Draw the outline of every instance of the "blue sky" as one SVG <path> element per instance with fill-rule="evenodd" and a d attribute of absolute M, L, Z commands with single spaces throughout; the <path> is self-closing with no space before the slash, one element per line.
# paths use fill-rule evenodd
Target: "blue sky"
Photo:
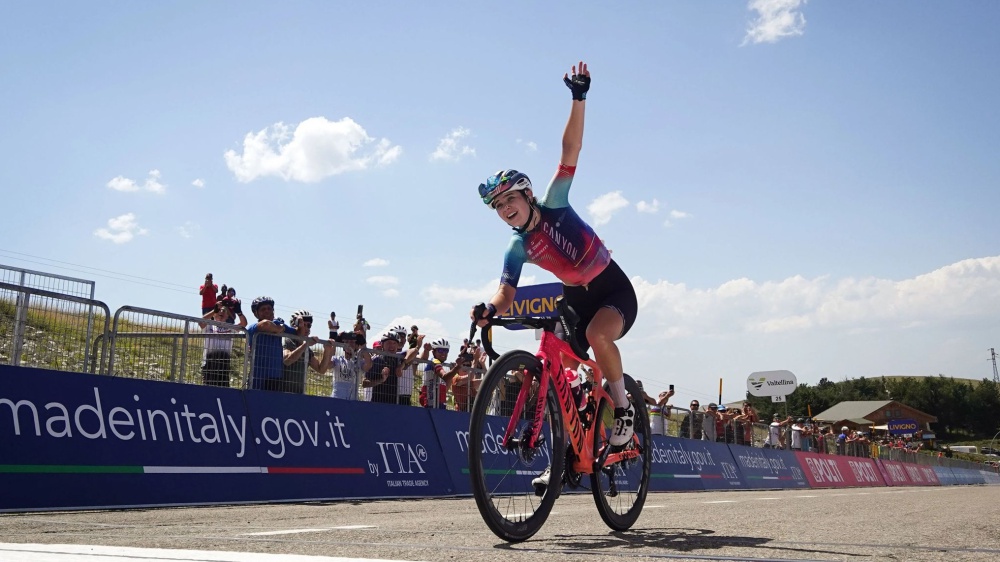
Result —
<path fill-rule="evenodd" d="M 622 345 L 627 370 L 657 389 L 675 383 L 679 402 L 712 399 L 723 377 L 726 399 L 739 397 L 750 372 L 788 368 L 803 382 L 864 376 L 944 374 L 969 378 L 992 377 L 987 348 L 1000 346 L 1000 136 L 999 4 L 756 0 L 751 2 L 537 3 L 118 3 L 15 3 L 6 8 L 0 40 L 0 179 L 5 211 L 0 227 L 0 263 L 97 280 L 97 296 L 113 307 L 130 304 L 177 312 L 198 312 L 197 287 L 208 270 L 247 300 L 263 293 L 277 299 L 279 316 L 298 308 L 350 317 L 360 302 L 375 329 L 414 322 L 434 337 L 462 338 L 469 306 L 495 291 L 510 231 L 475 197 L 476 185 L 496 169 L 515 167 L 543 186 L 555 169 L 571 98 L 560 77 L 582 58 L 592 71 L 584 147 L 570 201 L 595 227 L 638 290 L 641 313 Z M 498 348 L 535 345 L 526 334 L 499 334 Z M 548 273 L 528 265 L 522 283 L 553 281 Z"/>

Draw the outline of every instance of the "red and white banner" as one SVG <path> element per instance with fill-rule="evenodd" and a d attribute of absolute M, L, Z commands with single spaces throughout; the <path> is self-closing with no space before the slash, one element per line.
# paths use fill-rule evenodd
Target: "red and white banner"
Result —
<path fill-rule="evenodd" d="M 885 486 L 886 483 L 882 474 L 872 459 L 797 452 L 795 454 L 809 483 L 811 488 Z"/>
<path fill-rule="evenodd" d="M 938 486 L 942 484 L 932 466 L 919 465 L 897 461 L 878 459 L 878 466 L 883 475 L 886 483 L 890 486 Z"/>

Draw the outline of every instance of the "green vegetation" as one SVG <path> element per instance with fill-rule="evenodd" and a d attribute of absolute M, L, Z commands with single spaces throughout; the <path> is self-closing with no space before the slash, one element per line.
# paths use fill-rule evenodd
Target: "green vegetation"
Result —
<path fill-rule="evenodd" d="M 904 377 L 862 378 L 833 382 L 823 377 L 817 386 L 800 384 L 794 393 L 787 397 L 788 412 L 795 416 L 806 416 L 809 407 L 814 415 L 842 401 L 894 400 L 937 417 L 939 421 L 933 426 L 940 440 L 991 438 L 1000 428 L 1000 387 L 991 380 L 974 381 L 937 375 L 933 377 Z M 765 421 L 775 412 L 783 413 L 786 405 L 773 403 L 767 398 L 747 396 Z"/>

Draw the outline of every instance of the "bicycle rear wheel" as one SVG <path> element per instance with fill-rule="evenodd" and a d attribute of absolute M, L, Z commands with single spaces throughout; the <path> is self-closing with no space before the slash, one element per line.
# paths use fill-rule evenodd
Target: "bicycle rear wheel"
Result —
<path fill-rule="evenodd" d="M 622 449 L 638 453 L 636 457 L 607 465 L 606 460 L 611 448 L 609 441 L 613 426 L 614 405 L 608 400 L 602 400 L 598 406 L 594 436 L 594 451 L 598 459 L 591 479 L 592 491 L 599 513 L 606 524 L 614 530 L 625 531 L 635 523 L 641 513 L 647 495 L 651 463 L 652 439 L 642 391 L 630 376 L 625 375 L 625 386 L 636 412 L 634 426 L 636 439 Z"/>
<path fill-rule="evenodd" d="M 503 355 L 493 364 L 482 381 L 472 409 L 469 437 L 469 469 L 474 497 L 486 524 L 498 537 L 511 542 L 523 541 L 535 534 L 546 520 L 560 491 L 566 445 L 561 414 L 553 386 L 549 385 L 545 416 L 538 444 L 529 448 L 527 441 L 535 430 L 533 420 L 537 395 L 537 382 L 541 373 L 541 365 L 535 356 L 524 351 L 512 351 Z M 522 386 L 514 374 L 526 371 L 534 374 L 535 399 L 528 400 L 517 420 L 515 434 L 516 442 L 507 447 L 503 445 L 504 434 L 512 415 L 513 407 Z M 539 477 L 550 468 L 549 483 L 538 496 L 531 480 Z"/>

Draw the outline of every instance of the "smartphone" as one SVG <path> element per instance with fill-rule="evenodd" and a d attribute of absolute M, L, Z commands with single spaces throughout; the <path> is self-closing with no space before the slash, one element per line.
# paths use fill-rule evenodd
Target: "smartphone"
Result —
<path fill-rule="evenodd" d="M 357 318 L 362 318 L 363 316 L 363 305 L 358 304 L 357 314 Z"/>
<path fill-rule="evenodd" d="M 669 391 L 674 391 L 674 386 L 675 385 L 671 384 L 669 386 Z"/>

